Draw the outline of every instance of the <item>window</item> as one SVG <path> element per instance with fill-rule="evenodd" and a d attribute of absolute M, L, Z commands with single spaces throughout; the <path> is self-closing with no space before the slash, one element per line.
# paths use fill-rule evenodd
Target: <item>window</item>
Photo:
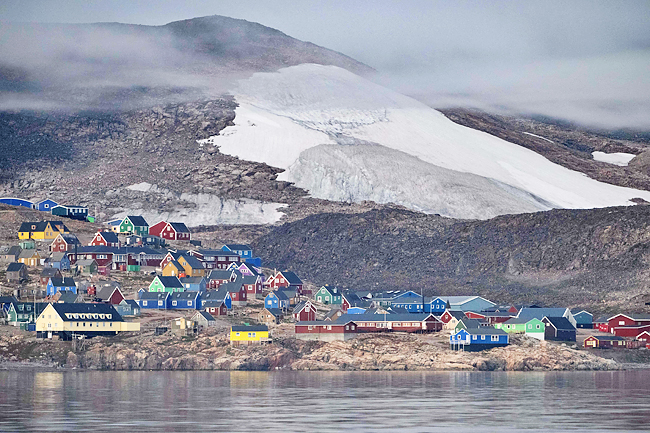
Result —
<path fill-rule="evenodd" d="M 48 323 L 47 327 L 50 328 L 52 327 L 52 324 L 50 323 Z"/>
<path fill-rule="evenodd" d="M 349 325 L 346 325 L 345 328 L 345 330 L 349 330 Z"/>
<path fill-rule="evenodd" d="M 472 335 L 472 339 L 475 340 L 477 340 L 478 335 L 477 337 L 477 335 Z"/>
<path fill-rule="evenodd" d="M 188 300 L 187 303 L 188 306 L 192 306 L 192 301 L 190 300 Z"/>
<path fill-rule="evenodd" d="M 162 306 L 163 305 L 163 301 L 161 300 L 158 301 L 158 306 Z"/>
<path fill-rule="evenodd" d="M 527 325 L 528 329 L 532 329 L 532 324 L 529 324 Z"/>
<path fill-rule="evenodd" d="M 173 300 L 175 301 L 172 301 L 172 305 L 175 306 L 177 306 L 177 301 Z"/>
<path fill-rule="evenodd" d="M 492 335 L 491 337 L 491 341 L 496 342 L 494 341 L 499 341 L 499 336 L 497 335 Z"/>
<path fill-rule="evenodd" d="M 240 333 L 238 332 L 237 331 L 236 336 L 240 336 Z"/>
<path fill-rule="evenodd" d="M 536 327 L 536 329 L 540 329 L 541 327 L 541 325 L 537 324 Z"/>
<path fill-rule="evenodd" d="M 625 321 L 621 321 L 623 320 L 619 321 L 619 325 L 625 325 Z"/>
<path fill-rule="evenodd" d="M 142 305 L 145 306 L 147 306 L 147 302 L 145 299 L 143 302 L 142 300 Z"/>
<path fill-rule="evenodd" d="M 481 340 L 485 340 L 485 335 L 481 335 Z"/>

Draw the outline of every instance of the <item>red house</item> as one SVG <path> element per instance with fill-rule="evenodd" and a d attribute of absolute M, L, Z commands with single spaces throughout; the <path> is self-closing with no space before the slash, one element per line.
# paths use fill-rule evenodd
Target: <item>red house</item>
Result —
<path fill-rule="evenodd" d="M 162 221 L 149 227 L 149 234 L 161 237 L 168 240 L 189 241 L 191 240 L 191 233 L 184 223 L 174 222 L 168 222 Z"/>
<path fill-rule="evenodd" d="M 632 314 L 618 314 L 609 318 L 607 327 L 612 334 L 622 337 L 635 337 L 646 330 L 650 330 L 650 315 Z"/>
<path fill-rule="evenodd" d="M 243 276 L 242 282 L 245 289 L 248 295 L 248 298 L 252 298 L 261 297 L 263 292 L 263 285 L 262 278 L 259 274 L 255 276 Z"/>
<path fill-rule="evenodd" d="M 297 304 L 293 311 L 293 316 L 294 320 L 298 322 L 303 321 L 316 321 L 316 309 L 314 305 L 308 300 L 301 302 Z"/>
<path fill-rule="evenodd" d="M 205 307 L 204 310 L 214 316 L 226 316 L 228 309 L 224 301 L 222 300 L 220 301 L 211 301 L 204 303 Z"/>
<path fill-rule="evenodd" d="M 287 271 L 283 271 L 276 274 L 268 278 L 265 284 L 268 287 L 272 290 L 276 290 L 285 287 L 290 287 L 295 290 L 300 294 L 306 294 L 303 291 L 303 283 L 297 275 L 293 272 Z"/>
<path fill-rule="evenodd" d="M 232 302 L 232 306 L 243 306 L 247 305 L 247 293 L 240 278 L 234 282 L 229 282 L 221 286 L 220 289 L 225 289 L 229 292 Z"/>
<path fill-rule="evenodd" d="M 637 335 L 636 338 L 637 340 L 642 341 L 646 343 L 650 343 L 650 331 L 644 331 Z"/>
<path fill-rule="evenodd" d="M 116 247 L 120 247 L 120 242 L 117 236 L 118 235 L 111 231 L 98 231 L 93 238 L 89 244 L 89 246 L 99 246 Z"/>
<path fill-rule="evenodd" d="M 459 320 L 466 317 L 465 313 L 464 313 L 460 311 L 455 311 L 445 310 L 445 312 L 441 315 L 439 319 L 442 323 L 446 324 L 447 323 L 455 317 Z"/>
<path fill-rule="evenodd" d="M 119 287 L 115 284 L 110 284 L 101 287 L 98 289 L 95 296 L 103 302 L 108 303 L 113 305 L 117 305 L 125 299 Z"/>
<path fill-rule="evenodd" d="M 422 332 L 433 332 L 441 330 L 443 323 L 437 319 L 430 313 L 406 313 L 402 314 L 377 314 L 358 316 L 360 315 L 344 315 L 336 321 L 343 321 L 354 318 L 357 325 L 358 332 Z"/>
<path fill-rule="evenodd" d="M 471 319 L 486 320 L 487 318 L 487 316 L 488 315 L 470 311 L 463 312 L 467 318 Z"/>
<path fill-rule="evenodd" d="M 298 339 L 307 340 L 330 341 L 345 341 L 357 337 L 357 326 L 354 321 L 349 320 L 344 322 L 320 321 L 311 321 L 297 322 L 295 325 L 295 337 Z"/>
<path fill-rule="evenodd" d="M 80 242 L 75 235 L 70 234 L 66 234 L 60 233 L 54 240 L 50 246 L 50 251 L 55 252 L 70 252 L 74 251 L 75 246 L 81 246 Z"/>
<path fill-rule="evenodd" d="M 226 283 L 235 281 L 237 275 L 235 271 L 221 270 L 217 270 L 215 269 L 210 272 L 207 278 L 207 287 L 210 289 L 218 289 L 222 285 Z"/>
<path fill-rule="evenodd" d="M 650 331 L 650 325 L 645 325 L 641 326 L 637 326 L 615 327 L 612 329 L 612 333 L 617 336 L 622 337 L 636 338 L 639 335 L 644 332 Z"/>

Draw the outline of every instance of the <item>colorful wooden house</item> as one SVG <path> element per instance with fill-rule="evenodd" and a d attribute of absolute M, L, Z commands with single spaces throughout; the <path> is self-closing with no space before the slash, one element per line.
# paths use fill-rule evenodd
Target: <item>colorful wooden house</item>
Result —
<path fill-rule="evenodd" d="M 318 290 L 314 296 L 314 298 L 317 302 L 322 303 L 326 305 L 342 305 L 342 298 L 340 290 L 336 287 L 329 287 L 328 285 L 324 285 Z"/>
<path fill-rule="evenodd" d="M 580 328 L 591 329 L 593 328 L 593 314 L 585 310 L 581 309 L 572 309 L 571 312 L 576 322 L 576 328 Z"/>
<path fill-rule="evenodd" d="M 176 260 L 167 262 L 162 269 L 162 275 L 168 277 L 185 277 L 185 268 Z"/>
<path fill-rule="evenodd" d="M 77 288 L 74 279 L 71 277 L 54 277 L 49 279 L 46 288 L 46 295 L 51 296 L 55 294 L 60 291 L 69 291 L 73 293 L 77 293 Z"/>
<path fill-rule="evenodd" d="M 52 301 L 62 303 L 83 303 L 84 301 L 83 295 L 80 293 L 74 293 L 70 291 L 64 291 L 60 291 L 51 297 Z"/>
<path fill-rule="evenodd" d="M 119 228 L 123 220 L 124 219 L 116 219 L 104 223 L 111 231 L 115 233 L 119 233 Z"/>
<path fill-rule="evenodd" d="M 52 240 L 56 238 L 59 233 L 69 233 L 69 231 L 62 221 L 43 221 L 41 222 L 26 222 L 22 223 L 19 229 L 19 239 Z"/>
<path fill-rule="evenodd" d="M 184 223 L 176 222 L 170 222 L 162 221 L 150 227 L 149 228 L 149 234 L 155 235 L 167 240 L 180 241 L 185 241 L 189 242 L 191 239 L 191 232 Z"/>
<path fill-rule="evenodd" d="M 136 300 L 131 300 L 123 299 L 120 303 L 114 306 L 116 310 L 122 317 L 129 316 L 135 317 L 140 316 L 140 307 Z"/>
<path fill-rule="evenodd" d="M 344 322 L 338 321 L 300 321 L 295 324 L 295 337 L 298 339 L 312 341 L 346 341 L 354 338 L 358 336 L 357 325 L 354 321 L 348 320 Z"/>
<path fill-rule="evenodd" d="M 247 294 L 246 290 L 243 285 L 242 279 L 240 278 L 235 281 L 227 283 L 221 286 L 219 290 L 223 289 L 228 291 L 232 300 L 232 306 L 247 306 Z"/>
<path fill-rule="evenodd" d="M 214 316 L 227 316 L 228 308 L 223 300 L 205 300 L 207 301 L 202 300 L 202 308 L 207 312 Z"/>
<path fill-rule="evenodd" d="M 169 308 L 170 304 L 170 300 L 171 292 L 150 292 L 138 291 L 138 304 L 141 309 L 152 309 L 165 310 Z"/>
<path fill-rule="evenodd" d="M 25 239 L 27 240 L 21 240 L 18 244 L 22 251 L 23 250 L 30 249 L 34 249 L 36 248 L 36 244 L 34 240 L 30 239 Z"/>
<path fill-rule="evenodd" d="M 541 320 L 545 317 L 565 317 L 575 328 L 576 324 L 575 319 L 571 313 L 570 309 L 566 308 L 541 308 L 523 307 L 519 312 L 516 317 L 522 319 L 530 319 L 535 318 Z"/>
<path fill-rule="evenodd" d="M 207 285 L 209 289 L 216 289 L 225 283 L 235 281 L 236 277 L 235 271 L 231 270 L 225 270 L 215 269 L 209 272 Z"/>
<path fill-rule="evenodd" d="M 336 319 L 336 323 L 345 323 L 352 320 L 356 323 L 358 332 L 400 332 L 419 333 L 440 331 L 442 328 L 442 323 L 430 313 L 379 314 L 369 313 L 357 315 L 345 314 Z"/>
<path fill-rule="evenodd" d="M 227 309 L 232 309 L 232 298 L 229 291 L 224 288 L 218 288 L 220 289 L 205 292 L 202 297 L 202 302 L 204 305 L 208 302 L 214 301 L 217 302 L 224 302 Z M 212 314 L 213 314 L 213 311 L 208 311 Z"/>
<path fill-rule="evenodd" d="M 230 339 L 231 344 L 235 346 L 244 345 L 250 345 L 261 344 L 266 342 L 270 342 L 268 327 L 264 325 L 242 326 L 233 325 L 231 328 Z"/>
<path fill-rule="evenodd" d="M 34 249 L 25 249 L 20 252 L 18 263 L 23 263 L 29 267 L 36 267 L 41 265 L 42 258 L 38 250 Z"/>
<path fill-rule="evenodd" d="M 7 319 L 8 324 L 14 326 L 20 326 L 21 323 L 34 323 L 38 315 L 50 304 L 46 303 L 20 302 L 11 302 L 6 309 Z"/>
<path fill-rule="evenodd" d="M 447 310 L 441 315 L 439 320 L 443 323 L 443 330 L 455 331 L 456 327 L 461 319 L 466 318 L 465 314 L 461 311 L 455 311 Z"/>
<path fill-rule="evenodd" d="M 64 340 L 69 340 L 77 336 L 82 335 L 89 337 L 104 335 L 116 335 L 121 332 L 136 332 L 140 330 L 140 322 L 125 322 L 112 305 L 92 303 L 54 303 L 47 306 L 36 319 L 36 326 L 37 338 L 51 338 L 55 335 Z"/>
<path fill-rule="evenodd" d="M 293 272 L 287 271 L 283 271 L 276 274 L 268 278 L 265 284 L 268 287 L 272 290 L 276 290 L 284 287 L 288 288 L 292 288 L 297 291 L 301 294 L 306 294 L 303 289 L 303 283 L 301 279 Z"/>
<path fill-rule="evenodd" d="M 633 338 L 645 331 L 650 329 L 650 315 L 646 314 L 618 314 L 608 319 L 608 329 L 613 334 L 620 337 L 629 337 Z"/>
<path fill-rule="evenodd" d="M 572 325 L 566 317 L 544 317 L 542 320 L 545 326 L 544 339 L 554 341 L 576 341 L 576 328 Z"/>
<path fill-rule="evenodd" d="M 266 324 L 279 324 L 283 317 L 285 313 L 281 310 L 276 308 L 263 308 L 257 316 L 258 322 Z"/>
<path fill-rule="evenodd" d="M 216 321 L 214 317 L 210 313 L 203 311 L 197 311 L 190 319 L 198 324 L 200 329 L 202 328 L 215 327 L 216 325 Z"/>
<path fill-rule="evenodd" d="M 49 199 L 45 199 L 39 202 L 35 203 L 34 202 L 33 208 L 36 210 L 51 213 L 52 208 L 58 206 L 58 203 L 53 200 Z"/>
<path fill-rule="evenodd" d="M 149 235 L 149 226 L 145 219 L 141 216 L 125 216 L 125 217 L 120 224 L 118 230 L 119 233 L 128 234 L 145 235 Z"/>
<path fill-rule="evenodd" d="M 61 216 L 82 221 L 86 220 L 88 216 L 88 208 L 84 206 L 72 205 L 57 205 L 51 208 L 51 214 L 54 216 Z"/>
<path fill-rule="evenodd" d="M 624 338 L 616 336 L 610 336 L 592 335 L 583 340 L 583 346 L 586 348 L 627 348 L 627 342 Z"/>
<path fill-rule="evenodd" d="M 254 276 L 242 276 L 242 283 L 247 293 L 247 299 L 263 298 L 263 280 L 261 275 Z"/>
<path fill-rule="evenodd" d="M 475 328 L 461 329 L 450 336 L 450 348 L 453 350 L 477 351 L 506 346 L 509 344 L 509 336 L 505 331 L 488 326 Z"/>
<path fill-rule="evenodd" d="M 289 300 L 287 296 L 282 291 L 278 290 L 269 293 L 265 298 L 264 304 L 266 308 L 273 308 L 282 310 L 286 311 L 289 307 Z"/>
<path fill-rule="evenodd" d="M 347 314 L 340 308 L 332 308 L 326 315 L 324 319 L 326 321 L 335 321 L 344 314 Z M 350 308 L 347 313 L 348 314 L 361 314 L 365 313 L 365 311 L 361 313 L 356 313 L 350 312 Z"/>
<path fill-rule="evenodd" d="M 184 269 L 185 275 L 192 277 L 204 277 L 206 274 L 206 269 L 200 261 L 196 257 L 189 255 L 180 255 L 177 261 Z"/>
<path fill-rule="evenodd" d="M 23 249 L 19 246 L 11 246 L 7 252 L 3 254 L 2 255 L 2 260 L 6 262 L 17 262 L 18 259 L 22 250 Z"/>
<path fill-rule="evenodd" d="M 119 305 L 125 298 L 118 284 L 107 284 L 97 289 L 95 297 L 102 302 L 107 303 L 114 305 Z"/>
<path fill-rule="evenodd" d="M 253 252 L 252 248 L 248 245 L 242 244 L 227 244 L 222 247 L 222 251 L 227 251 L 232 252 L 237 254 L 244 260 L 253 258 Z"/>
<path fill-rule="evenodd" d="M 77 260 L 75 263 L 75 268 L 77 273 L 84 275 L 94 275 L 98 273 L 98 266 L 97 262 L 93 259 L 84 259 L 82 260 Z"/>
<path fill-rule="evenodd" d="M 200 276 L 195 277 L 183 277 L 179 279 L 185 288 L 186 291 L 204 292 L 207 290 L 207 286 L 205 278 Z"/>
<path fill-rule="evenodd" d="M 175 292 L 171 293 L 170 298 L 170 309 L 201 309 L 201 293 L 197 291 L 187 291 L 183 292 Z"/>
<path fill-rule="evenodd" d="M 49 260 L 49 265 L 53 268 L 61 270 L 70 270 L 71 266 L 69 258 L 67 253 L 63 252 L 53 252 Z"/>
<path fill-rule="evenodd" d="M 50 252 L 73 252 L 74 250 L 82 245 L 81 243 L 75 235 L 67 233 L 59 233 L 53 241 L 50 246 Z"/>
<path fill-rule="evenodd" d="M 54 277 L 61 278 L 62 276 L 61 272 L 59 269 L 51 267 L 45 267 L 41 272 L 39 277 L 41 285 L 46 286 L 50 278 Z"/>
<path fill-rule="evenodd" d="M 27 266 L 23 263 L 14 262 L 9 264 L 6 270 L 6 277 L 8 282 L 13 283 L 19 283 L 27 280 L 28 274 Z"/>
<path fill-rule="evenodd" d="M 293 311 L 293 317 L 295 321 L 315 321 L 317 312 L 315 306 L 308 300 L 301 302 L 297 304 Z"/>
<path fill-rule="evenodd" d="M 242 260 L 240 256 L 235 253 L 219 250 L 214 250 L 199 249 L 195 250 L 190 250 L 189 254 L 195 257 L 202 262 L 204 267 L 207 269 L 223 269 L 221 270 L 231 269 L 231 266 L 235 266 L 238 268 Z"/>
<path fill-rule="evenodd" d="M 181 292 L 185 291 L 184 287 L 180 280 L 175 276 L 160 276 L 156 275 L 150 284 L 148 288 L 148 292 Z"/>
<path fill-rule="evenodd" d="M 263 278 L 264 276 L 260 269 L 250 263 L 244 262 L 243 263 L 239 263 L 238 266 L 237 270 L 244 276 L 259 276 Z"/>
<path fill-rule="evenodd" d="M 106 231 L 98 231 L 93 238 L 89 244 L 89 246 L 97 246 L 116 247 L 120 247 L 120 242 L 118 236 L 114 232 Z"/>

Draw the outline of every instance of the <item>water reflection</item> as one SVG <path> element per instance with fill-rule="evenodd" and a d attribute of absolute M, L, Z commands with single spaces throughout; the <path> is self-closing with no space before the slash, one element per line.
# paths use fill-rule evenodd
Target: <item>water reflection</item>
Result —
<path fill-rule="evenodd" d="M 415 432 L 437 430 L 465 432 L 536 430 L 547 431 L 595 431 L 648 430 L 650 415 L 650 377 L 647 371 L 613 372 L 504 373 L 484 372 L 96 372 L 66 371 L 62 372 L 0 371 L 0 432 L 55 431 L 268 431 L 410 431 Z"/>

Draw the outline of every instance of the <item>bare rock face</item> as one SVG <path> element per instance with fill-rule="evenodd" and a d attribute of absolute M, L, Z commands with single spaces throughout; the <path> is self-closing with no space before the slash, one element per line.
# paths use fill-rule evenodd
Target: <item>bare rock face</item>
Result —
<path fill-rule="evenodd" d="M 629 162 L 628 166 L 641 172 L 650 177 L 650 150 L 646 150 L 635 157 Z"/>

